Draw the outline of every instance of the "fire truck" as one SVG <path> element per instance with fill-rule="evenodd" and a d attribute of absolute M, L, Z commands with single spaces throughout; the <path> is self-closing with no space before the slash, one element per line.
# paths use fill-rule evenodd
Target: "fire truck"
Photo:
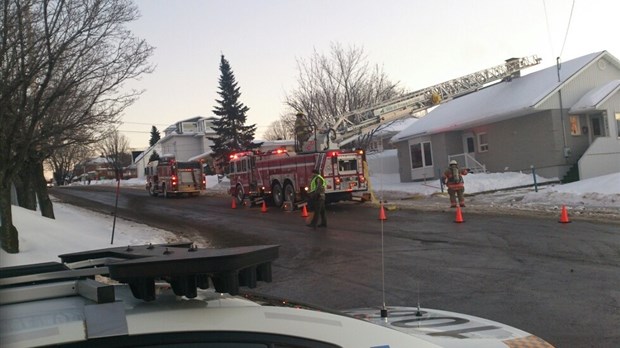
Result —
<path fill-rule="evenodd" d="M 321 152 L 305 153 L 290 153 L 284 149 L 277 149 L 265 153 L 250 151 L 235 153 L 230 156 L 230 193 L 236 200 L 237 204 L 242 204 L 247 199 L 251 203 L 257 203 L 267 199 L 275 206 L 280 207 L 286 202 L 295 203 L 306 200 L 313 169 L 317 169 L 325 179 L 327 183 L 326 192 L 326 202 L 334 202 L 346 200 L 364 200 L 364 194 L 368 189 L 367 177 L 365 173 L 365 154 L 363 150 L 333 150 Z M 354 196 L 357 192 L 363 196 Z"/>
<path fill-rule="evenodd" d="M 166 199 L 172 195 L 186 194 L 192 196 L 197 196 L 206 189 L 206 179 L 202 170 L 201 163 L 197 162 L 178 162 L 173 155 L 164 155 L 158 160 L 149 162 L 145 169 L 146 181 L 146 189 L 150 195 L 156 197 L 161 193 Z"/>
<path fill-rule="evenodd" d="M 281 206 L 286 201 L 294 203 L 305 198 L 306 189 L 312 176 L 312 169 L 317 169 L 327 181 L 326 201 L 331 202 L 354 199 L 353 193 L 368 191 L 368 177 L 365 161 L 365 153 L 361 150 L 340 150 L 361 135 L 369 133 L 379 125 L 405 118 L 463 95 L 474 92 L 495 81 L 510 79 L 519 75 L 521 69 L 539 64 L 541 59 L 536 56 L 507 59 L 505 63 L 400 96 L 378 104 L 346 113 L 327 121 L 313 129 L 314 136 L 301 145 L 301 153 L 291 153 L 281 150 L 272 151 L 268 153 L 244 152 L 231 155 L 230 164 L 230 192 L 239 203 L 248 198 L 253 202 L 259 199 L 270 198 L 274 205 Z M 361 200 L 370 199 L 370 194 L 363 194 Z"/>

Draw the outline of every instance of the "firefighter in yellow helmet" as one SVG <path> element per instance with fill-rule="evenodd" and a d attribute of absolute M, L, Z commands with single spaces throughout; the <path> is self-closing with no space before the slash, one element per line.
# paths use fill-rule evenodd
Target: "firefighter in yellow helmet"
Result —
<path fill-rule="evenodd" d="M 456 207 L 458 196 L 458 202 L 461 207 L 465 207 L 464 194 L 464 181 L 462 176 L 469 174 L 469 169 L 459 169 L 457 161 L 453 160 L 449 164 L 449 168 L 444 172 L 443 177 L 443 183 L 447 186 L 451 204 L 451 207 Z"/>
<path fill-rule="evenodd" d="M 303 149 L 303 145 L 310 137 L 310 133 L 308 124 L 304 114 L 301 112 L 296 113 L 295 127 L 296 147 L 296 151 L 301 152 Z"/>

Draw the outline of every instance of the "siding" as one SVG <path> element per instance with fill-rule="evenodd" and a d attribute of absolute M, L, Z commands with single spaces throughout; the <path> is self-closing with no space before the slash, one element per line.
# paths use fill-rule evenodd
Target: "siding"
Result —
<path fill-rule="evenodd" d="M 478 161 L 486 165 L 488 171 L 492 172 L 515 171 L 530 171 L 531 165 L 539 169 L 563 165 L 563 152 L 561 128 L 559 121 L 554 120 L 559 117 L 559 112 L 545 111 L 488 125 L 484 127 L 475 128 L 471 130 L 477 135 L 480 131 L 487 131 L 489 148 L 488 152 L 477 152 L 476 157 Z"/>
<path fill-rule="evenodd" d="M 568 109 L 577 102 L 584 95 L 592 89 L 599 87 L 608 82 L 613 80 L 620 79 L 620 70 L 608 60 L 603 57 L 599 60 L 606 62 L 602 64 L 606 67 L 602 70 L 597 61 L 581 71 L 562 88 L 562 105 L 564 109 Z M 560 109 L 558 93 L 551 94 L 548 99 L 538 106 L 538 109 Z"/>

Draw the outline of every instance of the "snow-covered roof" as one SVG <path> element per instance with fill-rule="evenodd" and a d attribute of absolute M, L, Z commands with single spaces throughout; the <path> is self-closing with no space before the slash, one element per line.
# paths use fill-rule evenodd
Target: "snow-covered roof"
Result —
<path fill-rule="evenodd" d="M 188 161 L 199 161 L 207 158 L 214 152 L 210 150 L 208 151 L 203 153 L 189 158 Z"/>
<path fill-rule="evenodd" d="M 262 140 L 256 139 L 252 141 L 252 143 L 257 144 L 262 143 L 263 148 L 264 147 L 269 146 L 291 146 L 295 145 L 295 141 L 293 140 L 288 139 L 278 140 Z"/>
<path fill-rule="evenodd" d="M 614 80 L 598 88 L 596 88 L 587 93 L 574 105 L 570 108 L 569 113 L 581 113 L 595 110 L 604 102 L 613 95 L 620 90 L 620 80 Z"/>
<path fill-rule="evenodd" d="M 414 123 L 418 121 L 418 118 L 410 117 L 409 118 L 401 119 L 396 120 L 388 124 L 384 127 L 378 127 L 379 129 L 374 134 L 375 137 L 384 135 L 388 135 L 391 133 L 401 131 L 409 127 Z"/>
<path fill-rule="evenodd" d="M 415 136 L 467 129 L 467 128 L 529 114 L 552 95 L 580 71 L 602 55 L 608 55 L 613 61 L 618 62 L 615 58 L 605 51 L 590 54 L 561 63 L 560 76 L 562 82 L 558 82 L 558 74 L 556 65 L 519 77 L 515 77 L 508 81 L 503 81 L 447 102 L 437 107 L 424 117 L 394 136 L 390 141 L 395 142 L 407 139 Z"/>
<path fill-rule="evenodd" d="M 90 160 L 89 159 L 89 163 L 93 164 L 96 163 L 102 164 L 103 163 L 108 163 L 108 159 L 104 157 L 97 157 Z"/>

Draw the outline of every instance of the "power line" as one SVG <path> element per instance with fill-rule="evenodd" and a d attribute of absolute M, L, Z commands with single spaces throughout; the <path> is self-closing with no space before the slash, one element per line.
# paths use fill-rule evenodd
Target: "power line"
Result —
<path fill-rule="evenodd" d="M 556 55 L 554 53 L 553 42 L 550 29 L 549 18 L 546 5 L 546 1 L 543 1 L 543 3 L 545 18 L 546 22 L 549 45 L 551 47 L 552 55 Z M 558 57 L 562 56 L 565 45 L 567 40 L 568 34 L 571 24 L 574 8 L 575 4 L 575 0 L 572 1 L 571 9 L 567 26 L 562 46 L 560 53 Z"/>
<path fill-rule="evenodd" d="M 549 21 L 546 4 L 546 1 L 543 1 L 544 12 L 545 16 L 548 38 L 549 42 L 549 46 L 551 47 L 551 51 L 552 55 L 555 55 L 553 47 L 553 43 L 551 35 L 551 29 L 550 31 Z"/>
<path fill-rule="evenodd" d="M 132 133 L 143 133 L 148 134 L 151 132 L 149 131 L 139 131 L 125 130 L 119 129 L 117 130 L 121 132 Z"/>
<path fill-rule="evenodd" d="M 150 123 L 132 122 L 123 121 L 120 123 L 127 124 L 145 125 L 151 126 L 149 125 L 163 126 L 167 126 L 171 124 L 164 124 Z"/>
<path fill-rule="evenodd" d="M 559 56 L 562 56 L 563 51 L 565 46 L 569 30 L 571 23 L 573 13 L 575 2 L 575 0 L 572 1 L 571 11 L 569 16 L 569 20 L 568 22 L 566 31 L 563 44 Z"/>

